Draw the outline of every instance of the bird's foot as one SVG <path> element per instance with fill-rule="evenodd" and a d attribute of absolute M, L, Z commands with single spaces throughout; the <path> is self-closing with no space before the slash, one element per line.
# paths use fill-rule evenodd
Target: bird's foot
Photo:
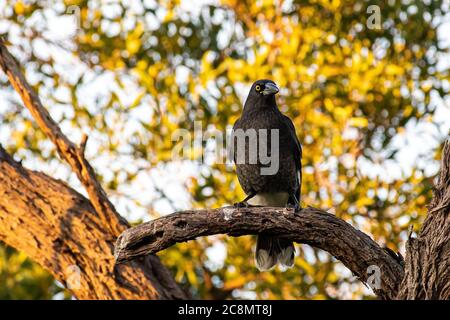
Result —
<path fill-rule="evenodd" d="M 246 201 L 242 201 L 240 202 L 234 203 L 234 207 L 237 208 L 248 208 L 249 206 L 249 205 Z"/>
<path fill-rule="evenodd" d="M 289 209 L 294 209 L 294 213 L 299 213 L 302 209 L 302 207 L 298 204 L 288 204 L 286 208 Z"/>

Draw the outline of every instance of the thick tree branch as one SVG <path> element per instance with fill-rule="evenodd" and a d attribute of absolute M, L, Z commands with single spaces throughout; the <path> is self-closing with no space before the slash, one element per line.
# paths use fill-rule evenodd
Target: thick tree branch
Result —
<path fill-rule="evenodd" d="M 82 284 L 80 288 L 70 287 L 76 297 L 92 299 L 96 298 L 111 299 L 121 298 L 144 299 L 186 298 L 186 295 L 175 282 L 168 271 L 155 256 L 150 256 L 130 265 L 119 268 L 114 268 L 113 242 L 118 235 L 130 225 L 118 214 L 97 179 L 93 169 L 85 158 L 84 153 L 88 137 L 84 135 L 79 147 L 67 138 L 42 104 L 38 96 L 23 76 L 17 63 L 8 51 L 0 36 L 0 66 L 40 127 L 55 145 L 60 156 L 68 163 L 88 192 L 90 201 L 61 182 L 54 180 L 43 174 L 27 170 L 17 163 L 0 146 L 0 239 L 20 250 L 45 267 L 59 280 L 64 284 L 70 275 L 66 272 L 74 266 L 81 272 Z"/>
<path fill-rule="evenodd" d="M 127 230 L 119 237 L 116 244 L 115 255 L 116 261 L 120 263 L 149 254 L 153 254 L 177 243 L 194 239 L 200 236 L 206 236 L 218 234 L 227 234 L 231 236 L 238 236 L 263 233 L 285 238 L 300 243 L 305 243 L 329 252 L 351 270 L 362 281 L 366 282 L 373 271 L 379 268 L 381 277 L 381 285 L 373 290 L 383 298 L 391 299 L 396 296 L 399 284 L 403 277 L 403 268 L 399 263 L 368 236 L 337 217 L 320 209 L 312 208 L 307 208 L 296 214 L 283 208 L 256 207 L 250 208 L 239 208 L 228 207 L 218 209 L 194 210 L 175 213 L 140 225 Z"/>
<path fill-rule="evenodd" d="M 117 235 L 127 227 L 127 223 L 116 211 L 97 179 L 94 171 L 89 162 L 85 159 L 84 152 L 87 140 L 87 136 L 83 137 L 80 147 L 76 145 L 67 138 L 42 104 L 39 97 L 27 82 L 14 58 L 8 51 L 2 38 L 0 36 L 0 65 L 14 88 L 19 94 L 24 104 L 30 112 L 43 132 L 49 137 L 56 147 L 59 155 L 69 164 L 85 188 L 94 207 L 99 215 L 108 227 Z"/>
<path fill-rule="evenodd" d="M 67 286 L 78 299 L 181 299 L 187 297 L 173 279 L 170 273 L 154 254 L 120 266 L 115 266 L 113 252 L 115 236 L 105 225 L 88 200 L 61 181 L 53 179 L 45 174 L 25 169 L 10 157 L 0 145 L 0 240 L 24 252 L 32 259 L 50 271 L 56 279 Z M 76 279 L 79 270 L 79 281 Z"/>

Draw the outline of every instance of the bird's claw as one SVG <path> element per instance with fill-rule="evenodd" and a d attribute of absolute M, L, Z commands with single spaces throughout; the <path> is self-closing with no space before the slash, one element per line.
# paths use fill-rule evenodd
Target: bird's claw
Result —
<path fill-rule="evenodd" d="M 301 210 L 302 209 L 300 205 L 298 204 L 292 205 L 294 204 L 288 204 L 287 207 L 287 209 L 294 209 L 294 213 L 299 213 Z"/>
<path fill-rule="evenodd" d="M 237 208 L 248 208 L 249 206 L 249 204 L 247 202 L 244 201 L 240 202 L 234 203 L 234 207 Z"/>

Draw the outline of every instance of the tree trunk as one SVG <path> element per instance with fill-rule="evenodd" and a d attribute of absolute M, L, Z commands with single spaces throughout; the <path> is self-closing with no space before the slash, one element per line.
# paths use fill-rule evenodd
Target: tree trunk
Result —
<path fill-rule="evenodd" d="M 46 268 L 60 281 L 65 284 L 78 299 L 180 299 L 188 297 L 176 283 L 168 271 L 160 262 L 156 256 L 148 256 L 130 265 L 116 266 L 113 255 L 114 241 L 120 233 L 130 226 L 116 211 L 96 177 L 94 170 L 84 156 L 88 136 L 84 135 L 79 147 L 68 139 L 43 106 L 37 94 L 30 86 L 21 72 L 18 64 L 6 48 L 4 41 L 0 36 L 0 66 L 43 132 L 47 135 L 54 144 L 61 158 L 68 163 L 90 196 L 88 200 L 62 182 L 52 179 L 44 174 L 27 170 L 9 156 L 0 145 L 0 240 L 22 251 Z"/>
<path fill-rule="evenodd" d="M 405 276 L 401 284 L 398 299 L 450 299 L 450 139 L 445 144 L 442 154 L 441 169 L 435 188 L 433 199 L 429 207 L 428 214 L 420 231 L 417 238 L 410 238 L 407 243 L 407 251 L 405 267 Z"/>
<path fill-rule="evenodd" d="M 88 200 L 61 181 L 51 178 L 45 174 L 25 169 L 15 161 L 0 146 L 0 240 L 13 247 L 24 252 L 33 260 L 51 272 L 53 276 L 71 290 L 77 299 L 181 299 L 187 297 L 173 279 L 169 271 L 164 267 L 156 256 L 150 255 L 129 264 L 115 265 L 113 250 L 116 237 L 104 223 Z"/>

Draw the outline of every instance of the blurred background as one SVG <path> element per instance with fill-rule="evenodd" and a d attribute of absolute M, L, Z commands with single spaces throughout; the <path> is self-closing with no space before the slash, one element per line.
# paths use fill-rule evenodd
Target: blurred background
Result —
<path fill-rule="evenodd" d="M 210 138 L 190 143 L 187 158 L 174 157 L 172 150 L 177 141 L 172 138 L 180 133 L 194 133 L 194 122 L 210 132 L 225 132 L 239 116 L 251 83 L 259 78 L 270 78 L 283 88 L 277 98 L 281 110 L 293 120 L 303 147 L 303 186 L 302 205 L 326 209 L 370 235 L 380 244 L 403 253 L 409 225 L 418 230 L 431 197 L 433 180 L 439 168 L 438 161 L 442 143 L 450 134 L 449 75 L 450 20 L 449 1 L 423 0 L 354 1 L 348 0 L 275 1 L 219 0 L 139 1 L 0 0 L 0 34 L 7 40 L 11 53 L 18 59 L 28 80 L 39 94 L 45 106 L 71 140 L 80 142 L 83 131 L 90 137 L 86 152 L 110 198 L 120 213 L 134 224 L 182 209 L 216 207 L 232 204 L 244 198 L 233 168 L 206 156 L 217 146 Z M 215 236 L 177 245 L 158 254 L 180 283 L 196 298 L 215 299 L 374 299 L 373 293 L 356 279 L 343 265 L 326 252 L 299 244 L 294 268 L 259 273 L 253 264 L 255 238 L 248 236 L 237 238 Z M 27 167 L 66 181 L 80 192 L 86 194 L 69 167 L 57 157 L 54 147 L 36 124 L 2 73 L 0 79 L 0 143 Z M 0 243 L 0 299 L 70 299 L 71 295 L 46 271 L 19 252 Z"/>

